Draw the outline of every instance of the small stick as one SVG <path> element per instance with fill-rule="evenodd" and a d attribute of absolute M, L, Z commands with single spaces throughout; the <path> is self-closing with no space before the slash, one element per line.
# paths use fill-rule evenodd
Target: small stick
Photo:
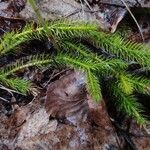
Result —
<path fill-rule="evenodd" d="M 87 0 L 84 0 L 84 1 L 88 7 L 91 11 L 93 10 L 91 6 L 90 5 Z"/>
<path fill-rule="evenodd" d="M 0 16 L 0 18 L 8 20 L 14 21 L 18 20 L 16 21 L 22 21 L 26 22 L 21 18 L 12 17 Z"/>
<path fill-rule="evenodd" d="M 1 100 L 4 102 L 9 103 L 11 102 L 6 99 L 2 97 L 0 97 L 0 101 Z"/>
<path fill-rule="evenodd" d="M 55 74 L 55 72 L 54 70 L 50 78 L 47 82 L 45 86 L 44 87 L 44 88 L 47 87 L 47 86 L 50 82 L 51 80 L 60 75 L 68 71 L 69 70 L 71 69 L 63 69 L 63 70 Z"/>
<path fill-rule="evenodd" d="M 5 90 L 13 96 L 13 92 L 21 95 L 25 95 L 19 92 L 8 88 L 7 88 L 1 85 L 0 84 L 0 89 L 1 89 Z"/>
<path fill-rule="evenodd" d="M 140 26 L 139 25 L 139 24 L 131 11 L 130 8 L 129 8 L 124 0 L 121 0 L 122 2 L 125 6 L 128 11 L 135 22 L 137 26 L 140 33 L 141 37 L 144 43 L 145 40 Z"/>

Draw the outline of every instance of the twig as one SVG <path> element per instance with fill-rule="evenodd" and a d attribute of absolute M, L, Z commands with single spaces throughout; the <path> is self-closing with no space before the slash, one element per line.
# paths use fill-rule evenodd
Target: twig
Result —
<path fill-rule="evenodd" d="M 0 89 L 1 89 L 5 90 L 13 96 L 13 93 L 18 93 L 16 94 L 25 95 L 17 91 L 7 88 L 2 85 L 0 85 Z"/>
<path fill-rule="evenodd" d="M 78 9 L 71 13 L 67 15 L 63 16 L 63 18 L 67 18 L 78 13 L 82 11 L 82 7 L 81 9 Z M 93 13 L 101 11 L 99 10 L 101 9 L 95 10 L 85 10 L 84 8 L 84 12 Z"/>
<path fill-rule="evenodd" d="M 24 22 L 26 21 L 21 18 L 12 17 L 0 16 L 0 18 L 8 20 L 17 21 L 15 20 L 20 21 L 24 21 Z"/>
<path fill-rule="evenodd" d="M 44 87 L 44 88 L 47 87 L 47 86 L 50 82 L 51 80 L 60 75 L 64 73 L 69 70 L 71 69 L 66 68 L 68 69 L 65 69 L 55 74 L 55 72 L 54 70 L 50 78 L 47 82 L 45 86 Z"/>
<path fill-rule="evenodd" d="M 99 1 L 98 4 L 110 5 L 111 6 L 124 8 L 125 6 L 120 5 L 118 4 L 106 2 L 103 2 Z"/>
<path fill-rule="evenodd" d="M 1 31 L 5 33 L 6 31 L 4 29 L 0 28 Z"/>
<path fill-rule="evenodd" d="M 84 0 L 84 1 L 88 7 L 91 11 L 93 10 L 91 6 L 90 5 L 87 0 Z"/>
<path fill-rule="evenodd" d="M 142 7 L 140 2 L 137 0 L 135 0 L 137 4 L 141 7 Z"/>
<path fill-rule="evenodd" d="M 72 16 L 82 11 L 82 9 L 78 9 L 73 12 L 67 15 L 61 17 L 63 18 L 67 18 Z"/>
<path fill-rule="evenodd" d="M 145 40 L 140 26 L 139 25 L 139 24 L 133 14 L 128 6 L 124 0 L 121 0 L 122 2 L 125 6 L 128 11 L 135 22 L 137 26 L 140 33 L 141 37 L 144 43 Z"/>
<path fill-rule="evenodd" d="M 13 94 L 10 89 L 7 88 L 1 85 L 0 89 L 4 90 L 11 94 L 13 97 Z"/>
<path fill-rule="evenodd" d="M 0 101 L 1 100 L 4 102 L 9 103 L 11 102 L 6 99 L 2 97 L 0 97 Z"/>

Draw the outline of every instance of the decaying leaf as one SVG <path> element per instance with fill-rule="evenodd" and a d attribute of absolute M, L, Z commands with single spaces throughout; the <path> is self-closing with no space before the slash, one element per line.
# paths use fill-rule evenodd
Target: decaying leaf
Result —
<path fill-rule="evenodd" d="M 24 106 L 20 107 L 16 107 L 13 114 L 9 117 L 6 117 L 2 111 L 0 113 L 1 118 L 0 123 L 1 128 L 0 131 L 0 149 L 9 149 L 13 150 L 17 149 L 34 150 L 40 149 L 41 150 L 59 149 L 66 150 L 70 149 L 75 150 L 83 149 L 90 150 L 100 150 L 117 149 L 124 148 L 124 144 L 121 143 L 111 122 L 108 114 L 104 100 L 97 103 L 93 101 L 86 91 L 84 82 L 86 77 L 81 72 L 75 71 L 68 71 L 57 80 L 49 84 L 46 94 L 45 101 L 43 104 L 43 98 L 41 95 L 37 96 L 35 100 L 28 104 Z M 143 138 L 141 137 L 136 137 L 132 139 L 136 143 L 138 138 L 140 140 L 140 144 Z M 144 148 L 147 148 L 146 144 L 150 141 L 146 137 L 146 142 L 142 142 Z M 139 128 L 137 127 L 134 131 L 135 135 Z M 3 110 L 2 105 L 1 110 Z M 133 128 L 131 132 L 133 133 Z"/>
<path fill-rule="evenodd" d="M 85 141 L 91 141 L 92 144 L 91 138 L 97 137 L 103 144 L 109 142 L 117 146 L 116 143 L 116 137 L 114 129 L 112 125 L 108 114 L 106 108 L 105 104 L 103 100 L 99 103 L 94 102 L 88 95 L 85 88 L 85 83 L 84 85 L 85 78 L 83 74 L 79 72 L 75 71 L 70 71 L 64 76 L 58 80 L 53 83 L 50 84 L 47 91 L 46 98 L 45 106 L 47 111 L 50 115 L 50 117 L 56 118 L 59 120 L 63 120 L 66 124 L 75 125 L 80 132 L 78 136 L 78 137 L 81 141 L 83 135 L 86 136 Z M 94 123 L 101 128 L 99 128 L 99 129 L 101 133 L 93 128 L 92 125 Z M 80 147 L 83 147 L 82 143 L 79 142 Z M 99 139 L 99 135 L 102 135 L 101 140 Z M 95 141 L 93 144 L 97 147 Z M 100 144 L 96 139 L 95 140 Z M 110 139 L 112 140 L 107 140 Z M 87 142 L 86 145 L 87 147 Z"/>
<path fill-rule="evenodd" d="M 77 72 L 73 73 L 69 71 L 67 76 L 64 76 L 59 80 L 55 82 L 50 84 L 47 91 L 46 98 L 46 102 L 45 106 L 48 113 L 53 117 L 59 118 L 60 119 L 64 119 L 68 117 L 68 119 L 71 119 L 71 116 L 76 116 L 76 119 L 79 121 L 83 120 L 82 119 L 87 117 L 88 108 L 87 99 L 85 92 L 84 78 L 85 78 L 82 73 Z"/>

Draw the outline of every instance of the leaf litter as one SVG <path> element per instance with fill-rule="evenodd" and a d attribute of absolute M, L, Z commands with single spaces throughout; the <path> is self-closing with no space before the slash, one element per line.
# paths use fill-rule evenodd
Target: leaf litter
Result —
<path fill-rule="evenodd" d="M 34 83 L 31 90 L 32 94 L 26 97 L 18 95 L 16 94 L 14 98 L 6 92 L 2 91 L 2 95 L 6 95 L 6 99 L 11 99 L 12 104 L 10 105 L 2 103 L 0 106 L 0 118 L 1 116 L 0 125 L 0 149 L 29 149 L 33 150 L 42 149 L 82 149 L 119 149 L 127 148 L 134 149 L 138 148 L 143 149 L 149 149 L 150 145 L 149 139 L 149 135 L 136 124 L 129 119 L 126 124 L 126 119 L 123 119 L 124 128 L 120 123 L 115 121 L 118 119 L 111 115 L 111 111 L 107 105 L 105 97 L 99 104 L 93 102 L 85 89 L 85 79 L 84 74 L 73 70 L 63 71 L 54 68 L 50 69 L 41 70 L 38 68 L 28 68 L 28 69 L 18 73 L 21 76 L 35 82 Z M 9 9 L 11 5 L 6 2 L 0 2 L 4 7 L 0 7 L 1 21 L 0 20 L 1 35 L 8 31 L 16 29 L 21 29 L 24 25 L 24 20 L 18 18 L 18 14 L 11 11 L 17 8 Z M 125 11 L 113 29 L 115 31 L 119 22 L 121 21 L 125 14 Z M 132 31 L 128 38 L 138 40 Z M 44 47 L 46 46 L 42 43 L 34 49 L 36 53 L 40 49 L 39 46 Z M 112 7 L 112 10 L 114 10 L 112 6 L 101 5 L 102 9 L 107 10 L 106 8 Z M 9 58 L 5 58 L 7 62 L 17 58 L 15 56 Z M 146 31 L 145 27 L 143 31 L 144 31 L 146 35 L 149 33 L 149 23 Z M 20 12 L 24 6 L 23 2 L 17 11 Z M 143 27 L 143 19 L 141 19 L 140 27 Z M 146 42 L 150 39 L 148 34 Z M 21 53 L 19 57 L 27 54 Z M 146 18 L 144 22 L 148 23 Z M 111 32 L 110 28 L 106 28 Z M 35 46 L 38 41 L 35 41 Z M 114 24 L 112 22 L 109 26 Z M 7 17 L 4 15 L 7 13 Z M 112 18 L 111 14 L 109 18 Z"/>

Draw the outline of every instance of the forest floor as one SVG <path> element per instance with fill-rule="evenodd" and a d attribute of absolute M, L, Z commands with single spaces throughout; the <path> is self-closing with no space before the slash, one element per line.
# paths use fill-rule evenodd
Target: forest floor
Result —
<path fill-rule="evenodd" d="M 78 150 L 82 149 L 89 150 L 131 150 L 150 150 L 150 125 L 146 125 L 143 129 L 132 120 L 121 115 L 108 104 L 105 97 L 99 104 L 92 101 L 82 84 L 77 87 L 77 83 L 83 78 L 83 75 L 77 71 L 72 70 L 65 68 L 49 68 L 47 67 L 43 69 L 36 67 L 32 67 L 18 73 L 18 75 L 33 82 L 30 92 L 27 96 L 17 94 L 11 95 L 6 89 L 0 89 L 0 95 L 12 103 L 0 101 L 0 150 L 71 150 Z M 45 19 L 66 18 L 80 19 L 84 17 L 84 20 L 92 20 L 96 19 L 104 30 L 112 33 L 121 31 L 121 36 L 133 41 L 150 45 L 150 9 L 149 4 L 142 3 L 142 6 L 135 7 L 131 5 L 131 9 L 139 24 L 145 41 L 142 40 L 141 35 L 135 23 L 126 9 L 122 6 L 116 5 L 112 3 L 103 4 L 95 4 L 96 1 L 90 4 L 92 10 L 84 12 L 84 16 L 81 11 L 85 6 L 81 7 L 80 3 L 76 2 L 69 4 L 67 0 L 58 1 L 56 0 L 48 1 L 40 0 L 40 8 L 42 15 Z M 36 21 L 36 17 L 32 9 L 22 0 L 2 0 L 0 3 L 0 36 L 2 37 L 5 33 L 18 30 L 21 31 L 27 22 L 32 20 Z M 0 68 L 21 57 L 39 53 L 41 49 L 44 49 L 45 53 L 49 53 L 50 49 L 50 43 L 47 41 L 34 40 L 26 46 L 26 48 L 21 52 L 16 55 L 11 54 L 0 58 Z M 139 99 L 146 108 L 146 115 L 150 116 L 150 98 L 143 95 L 139 95 Z M 98 7 L 99 5 L 99 12 L 97 13 L 94 9 Z"/>

